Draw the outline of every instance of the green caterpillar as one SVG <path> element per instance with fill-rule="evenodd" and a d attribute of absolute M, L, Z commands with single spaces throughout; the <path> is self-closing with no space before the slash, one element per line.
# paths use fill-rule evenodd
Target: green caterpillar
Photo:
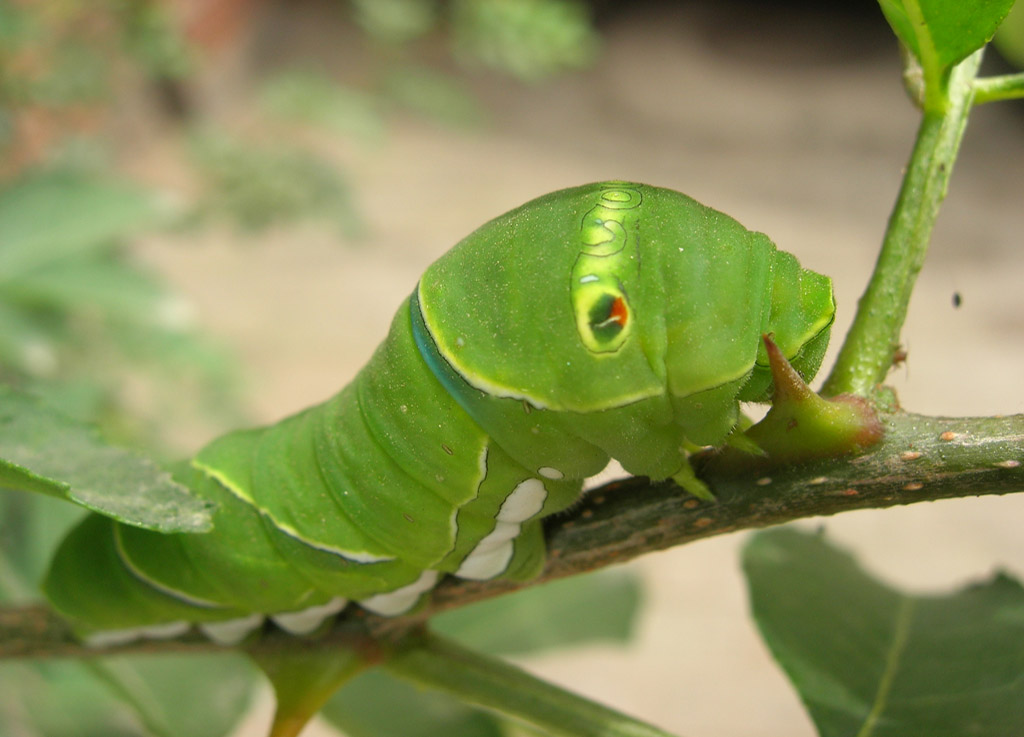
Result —
<path fill-rule="evenodd" d="M 90 514 L 60 545 L 45 583 L 46 594 L 83 637 L 96 644 L 178 634 L 194 623 L 219 642 L 237 642 L 267 618 L 291 632 L 309 633 L 350 601 L 385 616 L 414 608 L 444 573 L 470 579 L 529 579 L 542 569 L 545 553 L 540 520 L 577 501 L 584 481 L 616 458 L 628 472 L 658 479 L 688 476 L 687 447 L 722 444 L 738 423 L 738 402 L 766 400 L 771 382 L 761 335 L 768 332 L 801 374 L 812 376 L 821 362 L 835 310 L 829 278 L 807 270 L 763 235 L 672 190 L 625 182 L 605 182 L 564 190 L 538 198 L 482 226 L 430 267 L 392 322 L 389 335 L 354 381 L 331 399 L 266 428 L 235 432 L 214 441 L 178 472 L 179 479 L 218 505 L 212 533 L 163 535 Z"/>

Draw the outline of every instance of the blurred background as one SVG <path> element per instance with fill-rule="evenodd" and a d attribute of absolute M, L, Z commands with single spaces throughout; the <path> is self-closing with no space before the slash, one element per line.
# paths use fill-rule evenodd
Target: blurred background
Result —
<path fill-rule="evenodd" d="M 189 454 L 230 426 L 273 421 L 333 393 L 354 376 L 384 335 L 394 311 L 426 266 L 476 226 L 540 194 L 593 180 L 625 178 L 678 189 L 768 235 L 811 268 L 834 276 L 839 307 L 835 349 L 868 277 L 914 136 L 918 116 L 902 91 L 899 49 L 875 3 L 647 2 L 516 0 L 0 0 L 0 380 L 44 394 L 67 411 L 102 424 L 108 435 L 167 457 Z M 907 360 L 889 376 L 906 409 L 934 415 L 1024 412 L 1024 207 L 1024 106 L 1003 103 L 975 111 L 904 333 Z M 630 566 L 645 580 L 643 612 L 631 643 L 555 651 L 521 660 L 529 670 L 683 735 L 812 735 L 814 729 L 748 620 L 736 535 L 650 556 Z M 1023 499 L 1010 497 L 955 501 L 847 515 L 821 523 L 885 580 L 919 591 L 944 591 L 1002 568 L 1024 577 Z M 1019 8 L 986 63 L 993 74 L 1024 66 L 1024 13 Z M 8 557 L 22 582 L 5 590 L 27 596 L 47 547 L 38 542 L 31 553 Z M 7 506 L 5 544 L 22 539 L 16 523 L 37 513 Z M 263 702 L 240 733 L 258 734 L 269 707 Z M 42 539 L 67 522 L 48 514 Z"/>

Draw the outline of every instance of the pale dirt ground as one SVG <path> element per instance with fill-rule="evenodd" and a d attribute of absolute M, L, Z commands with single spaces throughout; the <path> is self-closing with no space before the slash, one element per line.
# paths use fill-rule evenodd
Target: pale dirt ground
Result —
<path fill-rule="evenodd" d="M 371 150 L 338 146 L 357 186 L 358 205 L 368 219 L 368 236 L 355 246 L 339 244 L 332 233 L 310 226 L 241 243 L 226 232 L 211 234 L 192 244 L 166 239 L 151 243 L 147 255 L 195 302 L 203 322 L 248 362 L 254 416 L 268 422 L 333 393 L 356 372 L 384 334 L 395 308 L 427 264 L 480 223 L 541 193 L 593 180 L 617 177 L 680 189 L 766 233 L 809 266 L 834 276 L 840 309 L 835 335 L 842 335 L 873 261 L 917 121 L 899 86 L 897 52 L 887 42 L 860 44 L 857 30 L 834 26 L 793 39 L 758 21 L 744 30 L 681 11 L 671 16 L 627 15 L 608 30 L 606 52 L 595 69 L 536 89 L 480 77 L 475 83 L 493 118 L 491 126 L 465 132 L 405 119 L 396 122 L 383 145 Z M 796 698 L 762 647 L 749 619 L 737 556 L 745 535 L 734 535 L 650 556 L 632 565 L 648 582 L 647 605 L 634 643 L 554 653 L 522 661 L 530 670 L 680 734 L 705 737 L 806 737 L 815 733 Z M 910 360 L 890 377 L 907 408 L 938 415 L 1024 412 L 1024 116 L 996 106 L 976 112 L 904 333 Z M 919 590 L 943 591 L 1003 567 L 1024 577 L 1024 497 L 950 501 L 828 519 L 826 528 L 885 579 Z M 302 28 L 314 44 L 331 47 L 324 30 Z M 962 294 L 962 308 L 951 306 L 953 292 Z M 248 726 L 267 718 L 264 708 Z"/>

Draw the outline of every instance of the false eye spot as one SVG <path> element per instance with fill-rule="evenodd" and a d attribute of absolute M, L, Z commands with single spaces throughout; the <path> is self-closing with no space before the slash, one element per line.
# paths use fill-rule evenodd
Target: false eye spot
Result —
<path fill-rule="evenodd" d="M 591 331 L 597 342 L 606 344 L 613 342 L 626 327 L 629 320 L 629 308 L 624 298 L 620 295 L 605 293 L 594 303 L 589 312 L 588 320 Z"/>
<path fill-rule="evenodd" d="M 576 275 L 573 282 L 572 297 L 573 309 L 578 332 L 583 344 L 590 352 L 598 354 L 613 354 L 623 346 L 631 332 L 633 313 L 623 286 L 614 275 L 595 273 L 588 269 L 581 276 Z"/>
<path fill-rule="evenodd" d="M 624 292 L 612 285 L 591 285 L 592 289 L 584 289 L 578 294 L 575 308 L 578 331 L 583 343 L 589 351 L 599 354 L 609 354 L 617 352 L 628 338 L 632 316 L 630 307 Z"/>

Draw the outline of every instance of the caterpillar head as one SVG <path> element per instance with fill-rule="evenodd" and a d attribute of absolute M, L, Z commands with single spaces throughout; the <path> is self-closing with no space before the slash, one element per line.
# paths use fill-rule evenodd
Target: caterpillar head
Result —
<path fill-rule="evenodd" d="M 487 223 L 433 265 L 422 278 L 417 294 L 424 321 L 442 356 L 473 386 L 491 395 L 521 399 L 535 407 L 578 412 L 593 412 L 627 405 L 652 396 L 687 397 L 727 384 L 734 385 L 731 401 L 754 374 L 762 333 L 772 332 L 787 355 L 794 356 L 826 332 L 834 311 L 828 279 L 800 268 L 793 257 L 778 251 L 765 236 L 747 230 L 735 220 L 674 191 L 626 182 L 603 182 L 543 196 Z"/>

